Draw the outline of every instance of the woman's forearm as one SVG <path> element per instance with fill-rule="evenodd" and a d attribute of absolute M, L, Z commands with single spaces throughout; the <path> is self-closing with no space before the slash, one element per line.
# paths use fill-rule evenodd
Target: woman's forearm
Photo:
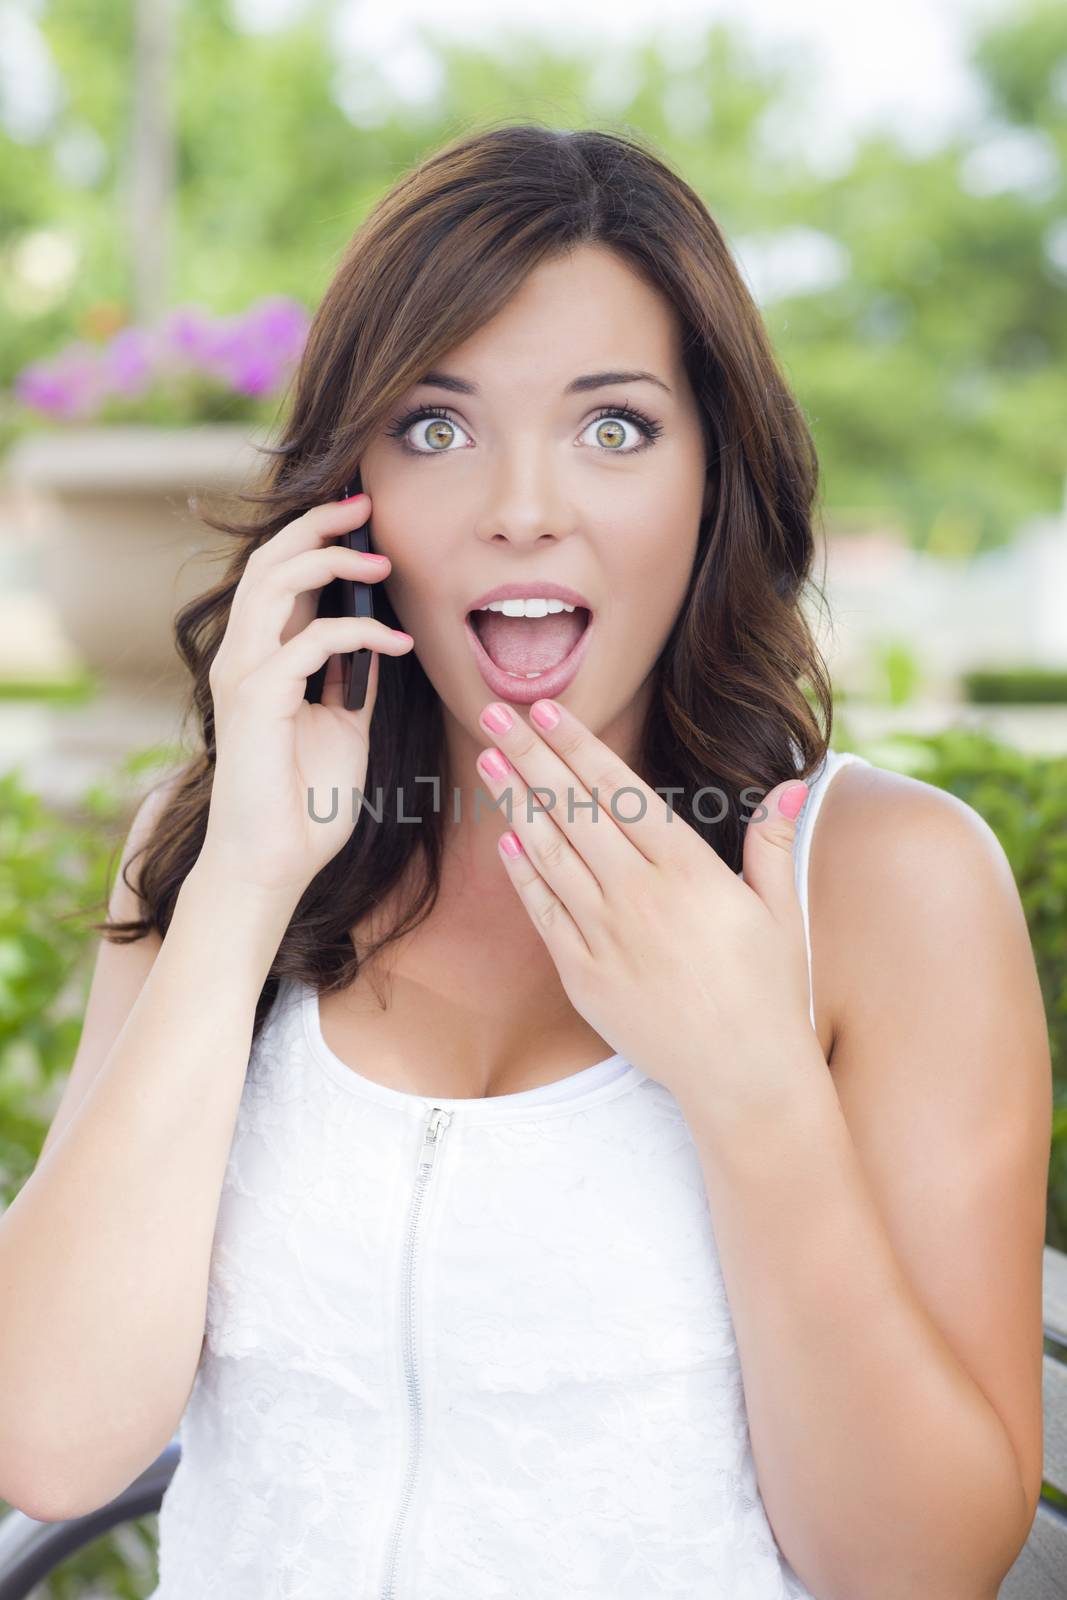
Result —
<path fill-rule="evenodd" d="M 1017 1459 L 1004 1425 L 927 1314 L 905 1276 L 875 1204 L 825 1061 L 815 1039 L 796 1048 L 795 1092 L 761 1111 L 731 1100 L 720 1079 L 709 1075 L 704 1092 L 683 1107 L 700 1156 L 718 1251 L 739 1349 L 751 1441 L 763 1500 L 779 1547 L 818 1600 L 990 1600 L 1025 1539 L 1031 1522 Z"/>
<path fill-rule="evenodd" d="M 0 1420 L 5 1495 L 30 1514 L 52 1519 L 83 1514 L 119 1492 L 167 1441 L 189 1394 L 201 1350 L 209 1264 L 220 1194 L 249 1056 L 255 1006 L 292 908 L 256 900 L 197 863 L 181 887 L 170 926 L 146 981 L 96 1080 L 59 1138 L 43 1157 L 0 1221 L 0 1298 L 4 1303 L 0 1357 L 6 1392 Z"/>

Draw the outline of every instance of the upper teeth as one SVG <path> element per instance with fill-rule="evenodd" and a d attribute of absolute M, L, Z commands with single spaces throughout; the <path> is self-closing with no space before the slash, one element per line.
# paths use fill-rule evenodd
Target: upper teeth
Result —
<path fill-rule="evenodd" d="M 524 616 L 537 617 L 562 611 L 573 612 L 576 607 L 556 599 L 536 598 L 512 599 L 492 602 L 476 609 L 495 611 L 511 616 Z"/>

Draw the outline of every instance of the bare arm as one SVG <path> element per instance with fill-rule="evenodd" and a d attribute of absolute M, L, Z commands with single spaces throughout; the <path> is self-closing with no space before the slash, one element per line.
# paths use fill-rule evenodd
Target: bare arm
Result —
<path fill-rule="evenodd" d="M 50 1520 L 81 1514 L 107 1502 L 153 1460 L 173 1434 L 190 1393 L 202 1347 L 209 1263 L 221 1188 L 249 1054 L 255 1005 L 292 910 L 287 901 L 234 890 L 200 858 L 183 884 L 165 940 L 101 946 L 79 1059 L 35 1170 L 0 1221 L 0 1298 L 6 1309 L 0 1325 L 0 1494 L 32 1516 Z M 133 990 L 137 994 L 103 1060 L 95 1060 L 111 1020 Z M 137 914 L 119 873 L 111 903 L 115 915 Z M 130 841 L 145 825 L 140 814 Z"/>
<path fill-rule="evenodd" d="M 1004 853 L 984 821 L 961 802 L 912 779 L 877 771 L 858 774 L 832 840 L 837 901 L 832 951 L 843 962 L 845 1002 L 830 1073 L 814 1038 L 792 1050 L 797 1093 L 782 1096 L 754 1126 L 727 1126 L 724 1097 L 690 1106 L 741 1355 L 751 1435 L 762 1495 L 779 1544 L 808 1587 L 826 1600 L 992 1600 L 1030 1531 L 1042 1480 L 1041 1276 L 1052 1093 L 1046 1021 L 1023 911 Z"/>
<path fill-rule="evenodd" d="M 98 1508 L 127 1486 L 169 1442 L 188 1400 L 202 1349 L 211 1254 L 222 1187 L 248 1062 L 256 1004 L 284 933 L 306 886 L 345 843 L 355 823 L 343 813 L 323 824 L 312 817 L 307 798 L 315 782 L 363 787 L 377 683 L 377 652 L 405 653 L 413 640 L 372 617 L 316 617 L 316 591 L 338 574 L 378 582 L 386 565 L 330 540 L 369 516 L 369 496 L 312 507 L 248 557 L 210 673 L 217 747 L 204 849 L 183 883 L 165 940 L 101 947 L 78 1055 L 64 1099 L 36 1169 L 0 1221 L 0 1444 L 0 1495 L 37 1518 L 57 1520 Z M 342 706 L 339 651 L 373 650 L 366 705 L 353 711 Z M 119 874 L 111 907 L 122 919 L 140 912 Z M 329 660 L 320 703 L 306 700 L 308 676 Z M 130 834 L 132 848 L 151 827 L 154 808 L 147 803 Z"/>

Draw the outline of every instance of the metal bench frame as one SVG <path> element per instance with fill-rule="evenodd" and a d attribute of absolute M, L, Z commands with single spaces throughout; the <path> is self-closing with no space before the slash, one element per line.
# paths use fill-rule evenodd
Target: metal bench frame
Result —
<path fill-rule="evenodd" d="M 107 1504 L 85 1516 L 57 1522 L 39 1521 L 14 1508 L 0 1520 L 0 1600 L 26 1600 L 33 1588 L 67 1558 L 118 1525 L 157 1511 L 180 1459 L 180 1445 L 176 1436 L 158 1457 L 135 1481 Z M 1044 1252 L 1044 1312 L 1045 1352 L 1043 1360 L 1044 1429 L 1044 1483 L 1067 1496 L 1067 1255 L 1047 1247 Z M 1001 1586 L 998 1600 L 1067 1600 L 1067 1512 L 1042 1495 L 1027 1543 Z"/>

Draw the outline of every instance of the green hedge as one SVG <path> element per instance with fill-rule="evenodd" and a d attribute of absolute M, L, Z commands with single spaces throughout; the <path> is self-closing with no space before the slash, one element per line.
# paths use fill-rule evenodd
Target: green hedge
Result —
<path fill-rule="evenodd" d="M 978 704 L 1067 704 L 1067 669 L 1015 668 L 975 668 L 961 675 L 960 683 L 965 700 Z"/>
<path fill-rule="evenodd" d="M 175 752 L 155 749 L 140 752 L 119 768 L 114 786 L 96 785 L 83 796 L 81 822 L 70 822 L 46 807 L 15 773 L 0 777 L 0 1206 L 8 1206 L 33 1170 L 78 1043 L 93 970 L 97 937 L 86 926 L 102 913 L 85 910 L 108 892 L 133 805 L 145 768 L 169 765 Z M 93 1593 L 114 1600 L 145 1600 L 157 1583 L 158 1517 L 153 1513 L 115 1529 L 65 1560 L 39 1588 L 46 1600 L 76 1600 Z M 0 1499 L 0 1516 L 9 1509 Z"/>

